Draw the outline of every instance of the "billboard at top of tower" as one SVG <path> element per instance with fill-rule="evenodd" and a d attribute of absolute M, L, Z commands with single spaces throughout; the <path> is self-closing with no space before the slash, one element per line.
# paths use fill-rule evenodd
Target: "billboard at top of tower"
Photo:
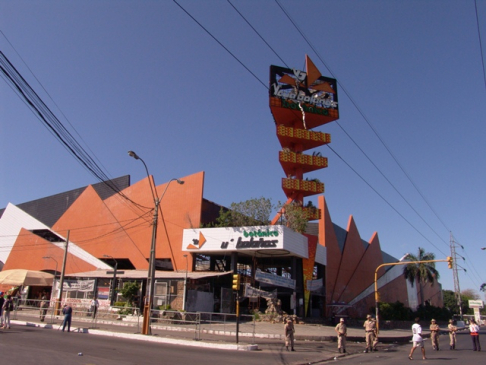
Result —
<path fill-rule="evenodd" d="M 302 127 L 305 129 L 311 129 L 338 119 L 339 115 L 337 91 L 337 83 L 336 79 L 324 77 L 313 63 L 307 55 L 306 58 L 306 71 L 281 67 L 272 65 L 270 68 L 270 87 L 269 91 L 270 101 L 270 107 L 277 125 L 286 125 L 294 127 Z"/>

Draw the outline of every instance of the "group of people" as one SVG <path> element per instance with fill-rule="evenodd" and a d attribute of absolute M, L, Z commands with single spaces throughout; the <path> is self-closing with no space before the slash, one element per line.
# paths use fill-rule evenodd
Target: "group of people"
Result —
<path fill-rule="evenodd" d="M 365 335 L 366 347 L 364 352 L 366 353 L 374 351 L 378 351 L 377 346 L 378 342 L 376 320 L 370 315 L 367 315 L 367 318 L 363 325 L 365 331 Z M 340 318 L 340 322 L 336 325 L 335 330 L 337 334 L 338 348 L 339 353 L 346 353 L 346 345 L 347 327 L 344 318 Z"/>
<path fill-rule="evenodd" d="M 371 315 L 367 315 L 367 318 L 363 325 L 365 332 L 366 347 L 364 351 L 366 353 L 374 351 L 378 351 L 377 346 L 378 342 L 376 321 Z M 416 317 L 415 322 L 412 326 L 412 339 L 413 345 L 408 358 L 412 360 L 414 351 L 420 347 L 422 354 L 422 358 L 426 359 L 424 344 L 422 336 L 422 328 L 420 324 L 420 319 Z M 339 353 L 346 353 L 346 347 L 347 327 L 344 318 L 341 318 L 339 323 L 334 327 L 337 334 L 338 349 Z M 479 339 L 479 326 L 474 319 L 470 319 L 469 329 L 473 344 L 473 351 L 481 351 Z M 439 351 L 439 341 L 440 327 L 433 318 L 429 327 L 432 346 L 433 350 Z M 450 320 L 448 326 L 450 350 L 455 350 L 456 346 L 456 333 L 458 329 L 454 324 L 453 320 Z"/>
<path fill-rule="evenodd" d="M 1 292 L 0 293 L 0 328 L 5 329 L 10 329 L 10 313 L 14 310 L 14 306 L 13 299 L 11 295 L 7 295 L 5 299 L 4 294 L 5 293 Z"/>
<path fill-rule="evenodd" d="M 409 354 L 409 359 L 412 360 L 414 351 L 418 348 L 420 348 L 422 353 L 422 358 L 426 359 L 424 343 L 422 335 L 422 329 L 419 318 L 415 318 L 415 322 L 412 326 L 412 335 L 413 333 L 412 341 L 413 343 L 412 348 Z M 473 344 L 473 351 L 481 351 L 481 348 L 479 340 L 479 332 L 480 328 L 474 319 L 470 319 L 469 330 Z M 439 338 L 440 328 L 433 318 L 429 328 L 430 330 L 432 347 L 434 351 L 439 351 Z M 452 320 L 449 320 L 448 328 L 449 334 L 449 342 L 450 350 L 455 350 L 456 346 L 456 333 L 458 329 L 454 324 Z"/>

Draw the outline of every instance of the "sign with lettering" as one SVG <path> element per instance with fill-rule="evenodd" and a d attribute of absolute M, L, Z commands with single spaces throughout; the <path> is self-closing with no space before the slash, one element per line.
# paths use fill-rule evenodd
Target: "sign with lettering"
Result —
<path fill-rule="evenodd" d="M 284 255 L 307 258 L 308 254 L 307 242 L 307 238 L 285 226 L 277 225 L 270 226 L 231 227 L 217 228 L 185 229 L 183 233 L 182 251 L 197 252 L 210 252 L 217 253 L 238 251 L 239 252 L 245 252 L 249 251 L 283 256 Z"/>
<path fill-rule="evenodd" d="M 255 273 L 255 280 L 261 282 L 259 283 L 264 283 L 269 284 L 275 286 L 279 286 L 288 288 L 293 289 L 295 290 L 296 286 L 296 280 L 264 272 L 260 271 L 262 270 L 257 269 Z"/>
<path fill-rule="evenodd" d="M 482 309 L 484 305 L 482 300 L 468 300 L 469 308 L 477 308 Z"/>

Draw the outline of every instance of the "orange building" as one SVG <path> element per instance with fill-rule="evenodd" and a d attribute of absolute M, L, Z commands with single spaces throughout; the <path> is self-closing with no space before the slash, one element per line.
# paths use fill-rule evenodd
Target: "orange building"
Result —
<path fill-rule="evenodd" d="M 342 314 L 359 317 L 369 312 L 374 305 L 374 272 L 378 265 L 398 260 L 382 252 L 376 232 L 368 243 L 361 238 L 352 216 L 345 230 L 332 222 L 324 196 L 318 198 L 321 216 L 317 223 L 310 223 L 306 235 L 301 235 L 281 226 L 227 228 L 221 237 L 221 228 L 198 228 L 216 219 L 221 207 L 203 198 L 204 171 L 181 178 L 185 184 L 168 183 L 157 186 L 159 196 L 165 191 L 161 201 L 156 246 L 156 283 L 164 284 L 155 305 L 170 303 L 175 308 L 182 307 L 181 293 L 187 280 L 187 310 L 200 310 L 196 304 L 203 295 L 214 311 L 232 311 L 231 273 L 240 271 L 244 284 L 263 293 L 277 293 L 284 311 L 302 316 L 326 317 Z M 125 270 L 118 277 L 121 281 L 138 280 L 145 285 L 152 234 L 153 201 L 147 177 L 131 186 L 128 175 L 120 178 L 17 205 L 10 204 L 0 211 L 0 230 L 1 244 L 0 261 L 4 262 L 4 270 L 20 268 L 60 273 L 67 241 L 66 277 L 71 280 L 75 278 L 96 280 L 92 291 L 66 294 L 68 298 L 87 300 L 96 295 L 103 299 L 112 276 L 107 273 L 117 261 L 119 270 Z M 412 288 L 402 276 L 403 267 L 397 266 L 381 272 L 378 282 L 382 302 L 399 301 L 413 308 L 418 305 L 417 286 Z M 434 305 L 441 305 L 441 286 L 426 287 L 424 297 Z M 242 303 L 242 311 L 251 308 L 265 309 L 266 301 L 250 300 Z M 312 277 L 304 278 L 304 260 L 312 262 Z M 309 292 L 309 303 L 306 308 L 305 289 Z M 145 294 L 144 285 L 141 296 Z"/>
<path fill-rule="evenodd" d="M 375 304 L 375 271 L 380 265 L 399 261 L 382 251 L 377 232 L 368 241 L 362 240 L 352 215 L 345 230 L 333 223 L 323 195 L 325 185 L 317 179 L 303 178 L 305 174 L 327 167 L 328 159 L 317 154 L 304 154 L 308 150 L 330 143 L 330 135 L 312 129 L 338 119 L 339 115 L 336 80 L 322 76 L 310 59 L 306 56 L 306 72 L 271 65 L 270 74 L 269 102 L 281 148 L 279 160 L 285 174 L 281 186 L 290 204 L 303 212 L 309 222 L 306 233 L 300 234 L 277 224 L 286 207 L 276 214 L 271 226 L 216 228 L 201 228 L 217 218 L 222 207 L 203 198 L 204 171 L 182 178 L 183 184 L 167 182 L 154 188 L 152 176 L 131 185 L 128 176 L 93 185 L 15 206 L 10 204 L 0 212 L 1 261 L 5 264 L 3 270 L 19 268 L 64 273 L 71 281 L 86 280 L 85 291 L 73 290 L 67 297 L 83 300 L 96 296 L 107 299 L 110 286 L 117 282 L 107 273 L 115 264 L 119 271 L 119 281 L 136 280 L 142 284 L 141 298 L 145 296 L 153 231 L 155 197 L 159 198 L 155 251 L 155 275 L 154 306 L 189 310 L 233 312 L 232 273 L 240 273 L 244 287 L 240 295 L 246 300 L 241 304 L 242 310 L 265 309 L 267 302 L 261 298 L 279 299 L 283 310 L 300 316 L 329 317 L 336 315 L 364 316 Z M 425 300 L 436 306 L 442 306 L 441 285 L 423 287 L 424 298 L 418 298 L 417 285 L 413 287 L 403 278 L 403 265 L 379 269 L 377 284 L 383 302 L 401 302 L 414 309 Z M 318 194 L 318 207 L 304 206 L 304 198 Z"/>

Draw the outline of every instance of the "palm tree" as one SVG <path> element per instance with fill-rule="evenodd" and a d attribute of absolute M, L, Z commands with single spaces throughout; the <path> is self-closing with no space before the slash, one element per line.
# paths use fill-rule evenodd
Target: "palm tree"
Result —
<path fill-rule="evenodd" d="M 421 300 L 421 304 L 424 305 L 424 300 L 422 287 L 427 283 L 430 283 L 430 285 L 434 285 L 435 281 L 439 279 L 440 276 L 438 271 L 435 269 L 435 265 L 434 261 L 429 263 L 413 263 L 406 265 L 403 272 L 405 279 L 409 281 L 413 288 L 415 282 L 419 282 L 419 287 Z M 419 247 L 418 255 L 408 254 L 405 258 L 411 261 L 427 261 L 435 259 L 435 254 L 431 253 L 426 253 L 424 249 Z"/>

